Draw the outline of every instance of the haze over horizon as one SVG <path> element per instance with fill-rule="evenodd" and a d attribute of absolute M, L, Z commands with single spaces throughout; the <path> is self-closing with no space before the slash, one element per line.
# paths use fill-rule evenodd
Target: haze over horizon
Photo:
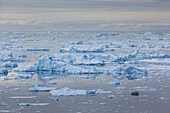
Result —
<path fill-rule="evenodd" d="M 31 0 L 27 1 L 23 0 L 0 0 L 0 31 L 164 31 L 169 31 L 170 27 L 170 0 L 111 0 L 81 0 L 83 1 L 77 0 Z"/>

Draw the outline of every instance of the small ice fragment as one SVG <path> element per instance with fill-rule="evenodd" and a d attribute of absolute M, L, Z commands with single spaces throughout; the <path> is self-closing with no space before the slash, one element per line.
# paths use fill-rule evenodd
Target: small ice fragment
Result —
<path fill-rule="evenodd" d="M 50 49 L 47 49 L 43 48 L 45 49 L 41 48 L 34 48 L 32 49 L 26 49 L 26 51 L 50 51 Z"/>
<path fill-rule="evenodd" d="M 48 84 L 54 85 L 58 84 L 55 82 L 49 82 Z"/>
<path fill-rule="evenodd" d="M 19 103 L 16 105 L 23 106 L 48 106 L 52 104 L 48 103 Z"/>
<path fill-rule="evenodd" d="M 135 91 L 136 92 L 132 92 L 131 95 L 134 96 L 139 96 L 139 92 Z"/>
<path fill-rule="evenodd" d="M 49 97 L 50 98 L 53 100 L 58 101 L 59 101 L 59 98 Z"/>
<path fill-rule="evenodd" d="M 20 91 L 20 88 L 14 88 L 15 91 Z"/>
<path fill-rule="evenodd" d="M 48 92 L 52 90 L 57 90 L 59 88 L 53 87 L 42 87 L 34 85 L 33 88 L 29 88 L 29 91 L 32 92 Z"/>
<path fill-rule="evenodd" d="M 35 96 L 12 96 L 14 97 L 10 97 L 8 98 L 15 99 L 34 99 L 39 97 Z"/>
<path fill-rule="evenodd" d="M 11 78 L 5 77 L 4 79 L 5 81 L 10 80 L 11 80 Z"/>
<path fill-rule="evenodd" d="M 4 87 L 7 89 L 8 89 L 12 88 L 9 86 Z"/>
<path fill-rule="evenodd" d="M 107 83 L 110 85 L 115 85 L 116 86 L 120 85 L 120 82 L 118 81 L 115 81 Z"/>
<path fill-rule="evenodd" d="M 131 105 L 130 109 L 134 109 L 136 107 L 132 106 Z"/>
<path fill-rule="evenodd" d="M 108 104 L 104 102 L 105 103 L 100 103 L 100 105 L 105 106 Z"/>
<path fill-rule="evenodd" d="M 8 113 L 15 112 L 17 111 L 11 110 L 0 110 L 0 113 Z"/>
<path fill-rule="evenodd" d="M 15 78 L 18 79 L 28 79 L 32 78 L 32 75 L 26 74 L 22 75 L 19 75 Z"/>
<path fill-rule="evenodd" d="M 167 100 L 165 99 L 167 98 L 163 97 L 158 98 L 163 101 L 163 100 Z"/>
<path fill-rule="evenodd" d="M 13 68 L 18 67 L 18 64 L 8 61 L 8 62 L 3 63 L 2 66 L 8 68 L 8 67 Z"/>
<path fill-rule="evenodd" d="M 8 74 L 8 70 L 4 68 L 5 69 L 1 68 L 3 69 L 0 69 L 0 74 L 7 75 Z"/>
<path fill-rule="evenodd" d="M 7 106 L 9 104 L 1 103 L 0 106 Z"/>
<path fill-rule="evenodd" d="M 18 67 L 13 69 L 13 71 L 18 72 L 35 72 L 36 71 L 34 67 L 32 66 L 28 67 Z"/>
<path fill-rule="evenodd" d="M 109 98 L 115 98 L 115 96 L 113 95 L 109 95 Z"/>

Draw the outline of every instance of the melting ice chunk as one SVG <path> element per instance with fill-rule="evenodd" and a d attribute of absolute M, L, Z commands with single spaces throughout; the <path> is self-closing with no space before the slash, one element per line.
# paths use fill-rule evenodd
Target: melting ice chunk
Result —
<path fill-rule="evenodd" d="M 105 91 L 101 89 L 93 90 L 89 90 L 75 89 L 71 89 L 67 87 L 64 88 L 56 90 L 51 90 L 50 93 L 51 94 L 55 96 L 72 96 L 81 95 L 94 94 L 109 93 L 111 93 L 111 91 Z"/>

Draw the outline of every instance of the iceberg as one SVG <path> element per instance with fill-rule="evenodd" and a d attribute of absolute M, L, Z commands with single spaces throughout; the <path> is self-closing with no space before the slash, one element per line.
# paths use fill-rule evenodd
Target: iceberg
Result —
<path fill-rule="evenodd" d="M 74 57 L 70 55 L 66 56 L 60 56 L 58 57 L 54 55 L 41 55 L 38 60 L 38 63 L 36 65 L 36 70 L 39 71 L 48 71 L 59 72 L 69 74 L 95 74 L 104 73 L 100 71 L 95 68 L 94 66 L 89 68 L 85 68 L 77 66 L 74 66 L 79 64 L 84 65 L 82 64 L 91 65 L 98 65 L 103 63 L 101 62 L 98 63 L 97 60 L 91 64 L 91 63 L 83 61 L 79 61 L 79 63 L 76 63 L 77 60 L 76 59 L 68 61 L 73 57 L 74 59 Z M 88 61 L 87 59 L 86 61 Z M 96 63 L 98 64 L 95 64 Z"/>

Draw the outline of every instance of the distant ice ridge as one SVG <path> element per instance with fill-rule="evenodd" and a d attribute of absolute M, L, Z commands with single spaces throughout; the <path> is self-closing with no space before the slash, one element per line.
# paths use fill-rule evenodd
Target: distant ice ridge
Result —
<path fill-rule="evenodd" d="M 106 51 L 104 49 L 107 47 L 104 45 L 63 45 L 60 50 L 60 52 L 64 53 L 65 52 L 76 52 L 80 53 L 95 52 L 100 53 Z"/>
<path fill-rule="evenodd" d="M 75 89 L 71 89 L 67 87 L 64 88 L 56 90 L 51 90 L 50 93 L 51 94 L 54 96 L 73 96 L 80 95 L 95 94 L 110 93 L 112 92 L 110 91 L 105 91 L 101 89 L 93 90 L 89 90 Z"/>
<path fill-rule="evenodd" d="M 114 62 L 124 62 L 132 60 L 148 59 L 159 58 L 170 58 L 170 55 L 168 53 L 160 51 L 152 52 L 145 52 L 139 49 L 138 50 L 128 55 L 121 56 L 117 56 L 117 58 L 115 58 Z"/>

